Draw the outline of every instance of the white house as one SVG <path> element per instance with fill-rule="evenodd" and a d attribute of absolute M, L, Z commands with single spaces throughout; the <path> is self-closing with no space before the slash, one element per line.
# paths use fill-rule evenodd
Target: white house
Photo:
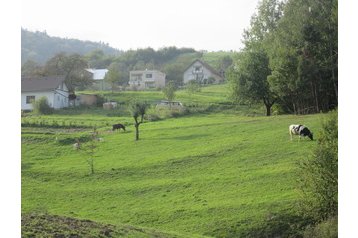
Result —
<path fill-rule="evenodd" d="M 68 107 L 69 103 L 69 93 L 68 88 L 65 83 L 65 79 L 64 76 L 48 76 L 46 77 L 25 77 L 21 79 L 21 110 L 32 110 L 32 101 L 40 98 L 44 96 L 47 98 L 49 104 L 51 108 L 58 109 Z"/>
<path fill-rule="evenodd" d="M 185 84 L 192 80 L 194 80 L 198 82 L 199 83 L 205 83 L 203 84 L 212 83 L 218 83 L 223 81 L 224 79 L 221 74 L 214 69 L 209 65 L 201 60 L 198 59 L 188 66 L 184 72 L 183 77 L 183 83 Z"/>
<path fill-rule="evenodd" d="M 92 74 L 92 78 L 94 81 L 94 85 L 93 85 L 96 89 L 103 90 L 110 90 L 111 88 L 111 86 L 107 83 L 104 80 L 106 73 L 107 75 L 108 69 L 94 69 L 88 68 L 90 69 L 86 69 L 86 71 Z"/>
<path fill-rule="evenodd" d="M 130 75 L 129 84 L 130 88 L 135 88 L 141 90 L 149 89 L 154 88 L 160 88 L 165 87 L 165 77 L 166 77 L 165 73 L 163 73 L 157 70 L 143 70 L 139 71 L 130 71 Z"/>

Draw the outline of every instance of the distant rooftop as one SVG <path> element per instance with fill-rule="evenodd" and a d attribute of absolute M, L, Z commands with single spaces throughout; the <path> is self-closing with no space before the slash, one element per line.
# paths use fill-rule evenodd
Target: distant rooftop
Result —
<path fill-rule="evenodd" d="M 88 68 L 90 69 L 85 69 L 89 72 L 93 74 L 93 78 L 91 79 L 96 80 L 103 80 L 105 76 L 108 71 L 108 69 L 92 69 Z"/>
<path fill-rule="evenodd" d="M 21 91 L 23 92 L 44 91 L 50 91 L 56 89 L 63 81 L 64 83 L 65 77 L 63 76 L 48 76 L 44 77 L 25 77 L 21 78 Z"/>

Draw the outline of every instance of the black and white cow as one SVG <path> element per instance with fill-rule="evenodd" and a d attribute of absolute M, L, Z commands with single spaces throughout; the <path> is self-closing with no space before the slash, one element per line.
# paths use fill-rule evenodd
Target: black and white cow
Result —
<path fill-rule="evenodd" d="M 313 139 L 313 135 L 309 129 L 306 126 L 302 125 L 290 125 L 289 128 L 289 133 L 291 137 L 291 141 L 292 139 L 292 135 L 298 135 L 300 139 L 303 137 L 308 136 L 312 141 Z"/>

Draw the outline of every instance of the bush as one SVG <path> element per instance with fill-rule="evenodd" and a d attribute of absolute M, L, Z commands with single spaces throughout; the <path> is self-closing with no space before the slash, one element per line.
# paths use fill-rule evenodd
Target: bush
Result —
<path fill-rule="evenodd" d="M 318 224 L 312 227 L 308 227 L 304 232 L 303 236 L 305 237 L 303 238 L 309 238 L 313 237 L 318 238 L 334 238 L 338 237 L 338 218 L 336 217 L 332 217 L 334 218 L 329 218 L 329 219 Z"/>
<path fill-rule="evenodd" d="M 329 115 L 327 120 L 322 123 L 322 130 L 318 137 L 318 144 L 314 151 L 313 157 L 305 160 L 300 165 L 300 190 L 303 196 L 302 208 L 303 215 L 309 216 L 319 222 L 335 216 L 338 214 L 338 114 L 336 110 Z"/>
<path fill-rule="evenodd" d="M 47 98 L 44 96 L 40 98 L 39 99 L 34 101 L 33 104 L 33 109 L 35 113 L 39 114 L 43 114 L 47 115 L 48 114 L 52 114 L 53 112 L 53 108 L 50 107 L 48 103 Z"/>

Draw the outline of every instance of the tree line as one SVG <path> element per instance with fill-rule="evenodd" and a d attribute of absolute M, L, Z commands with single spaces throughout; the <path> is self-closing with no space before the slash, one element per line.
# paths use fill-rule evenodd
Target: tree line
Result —
<path fill-rule="evenodd" d="M 174 47 L 165 47 L 158 50 L 147 48 L 127 51 L 117 56 L 105 54 L 102 50 L 98 49 L 92 51 L 87 54 L 83 55 L 75 53 L 66 53 L 64 52 L 58 53 L 45 62 L 43 65 L 35 61 L 29 60 L 22 65 L 21 73 L 23 77 L 34 76 L 65 75 L 67 83 L 72 90 L 85 88 L 91 84 L 90 75 L 84 70 L 87 68 L 106 68 L 109 70 L 106 76 L 105 80 L 114 88 L 127 85 L 129 78 L 129 72 L 133 70 L 142 70 L 146 69 L 153 70 L 160 70 L 166 74 L 166 80 L 173 83 L 176 87 L 183 85 L 183 72 L 195 59 L 202 58 L 204 54 L 210 55 L 212 61 L 215 60 L 215 67 L 219 70 L 226 70 L 232 62 L 231 54 L 219 53 L 214 52 L 208 53 L 198 52 L 191 48 L 178 48 Z"/>
<path fill-rule="evenodd" d="M 271 114 L 272 106 L 276 105 L 278 110 L 288 113 L 303 114 L 330 110 L 338 106 L 338 0 L 289 0 L 285 1 L 271 0 L 263 0 L 258 4 L 257 13 L 252 16 L 250 27 L 244 31 L 244 48 L 238 55 L 227 74 L 231 87 L 231 94 L 234 101 L 244 103 L 259 102 L 265 104 L 267 116 Z"/>
<path fill-rule="evenodd" d="M 56 54 L 60 52 L 65 52 L 70 54 L 75 53 L 83 55 L 88 54 L 95 50 L 100 50 L 106 55 L 110 55 L 115 56 L 120 55 L 123 51 L 114 48 L 109 46 L 108 43 L 100 42 L 84 41 L 76 39 L 62 38 L 49 36 L 46 31 L 42 32 L 38 31 L 34 32 L 21 28 L 21 62 L 22 64 L 28 61 L 33 61 L 38 63 L 43 64 L 51 58 Z"/>

